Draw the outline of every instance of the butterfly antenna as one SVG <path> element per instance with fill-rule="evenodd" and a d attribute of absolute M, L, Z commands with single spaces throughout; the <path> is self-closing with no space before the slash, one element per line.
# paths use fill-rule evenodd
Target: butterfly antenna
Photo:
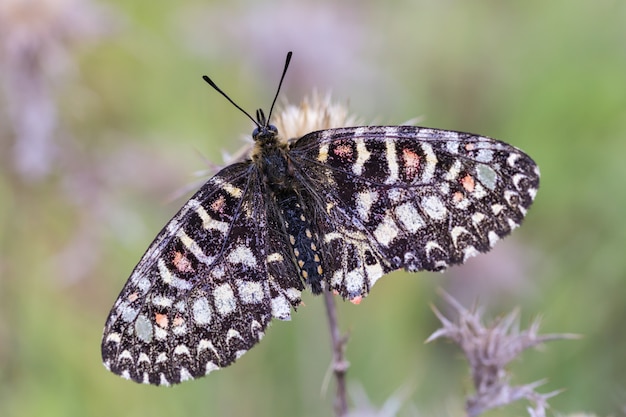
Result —
<path fill-rule="evenodd" d="M 267 123 L 269 123 L 274 106 L 276 102 L 284 79 L 288 68 L 289 66 L 292 55 L 292 51 L 289 51 L 287 54 L 284 67 L 280 81 L 273 101 L 267 118 Z"/>
<path fill-rule="evenodd" d="M 219 93 L 223 96 L 232 104 L 249 118 L 256 126 L 260 128 L 261 127 L 257 121 L 247 112 L 241 107 L 238 105 L 225 93 L 206 75 L 202 77 L 204 81 L 205 81 L 213 88 Z"/>

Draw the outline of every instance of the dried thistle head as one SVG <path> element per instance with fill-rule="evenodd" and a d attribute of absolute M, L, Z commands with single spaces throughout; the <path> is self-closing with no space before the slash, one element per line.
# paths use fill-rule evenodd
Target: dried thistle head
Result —
<path fill-rule="evenodd" d="M 332 101 L 330 93 L 323 96 L 314 91 L 310 97 L 305 97 L 299 105 L 285 104 L 276 116 L 272 122 L 277 128 L 280 135 L 289 141 L 299 138 L 308 133 L 319 130 L 350 126 L 360 124 L 360 120 L 354 116 L 350 115 L 346 106 Z"/>
<path fill-rule="evenodd" d="M 458 317 L 454 321 L 447 318 L 437 309 L 433 307 L 434 312 L 441 322 L 443 326 L 432 334 L 426 341 L 429 342 L 441 338 L 447 338 L 459 346 L 468 360 L 476 393 L 466 400 L 466 410 L 469 416 L 477 416 L 487 410 L 503 406 L 524 398 L 532 403 L 533 407 L 528 409 L 531 416 L 544 417 L 548 399 L 561 391 L 557 391 L 546 394 L 537 393 L 534 389 L 543 384 L 544 380 L 520 386 L 511 386 L 509 373 L 506 366 L 528 348 L 553 340 L 578 338 L 578 335 L 566 334 L 538 334 L 540 320 L 536 319 L 527 330 L 519 330 L 519 309 L 515 309 L 507 315 L 487 325 L 483 323 L 483 312 L 481 308 L 466 309 L 453 297 L 442 291 L 442 296 L 448 305 L 456 311 Z"/>

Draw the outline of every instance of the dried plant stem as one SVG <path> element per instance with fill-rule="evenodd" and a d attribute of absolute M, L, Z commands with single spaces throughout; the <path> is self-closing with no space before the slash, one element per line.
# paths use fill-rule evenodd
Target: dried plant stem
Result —
<path fill-rule="evenodd" d="M 324 292 L 325 303 L 329 324 L 333 353 L 333 360 L 332 367 L 337 383 L 337 388 L 334 409 L 337 417 L 343 417 L 347 415 L 348 411 L 347 399 L 346 380 L 345 376 L 349 365 L 344 356 L 344 351 L 346 339 L 340 332 L 337 321 L 337 315 L 335 302 L 333 293 L 327 289 Z"/>

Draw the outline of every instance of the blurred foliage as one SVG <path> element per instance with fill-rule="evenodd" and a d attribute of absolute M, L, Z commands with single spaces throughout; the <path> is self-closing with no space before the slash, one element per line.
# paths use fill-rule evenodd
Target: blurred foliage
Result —
<path fill-rule="evenodd" d="M 314 88 L 332 93 L 366 121 L 395 124 L 420 116 L 424 125 L 475 132 L 503 139 L 529 152 L 542 168 L 542 185 L 524 226 L 494 251 L 444 275 L 395 273 L 381 280 L 362 305 L 340 304 L 340 321 L 351 336 L 348 346 L 349 382 L 362 386 L 372 404 L 380 405 L 405 385 L 414 387 L 404 412 L 414 407 L 427 415 L 461 415 L 463 399 L 470 387 L 467 367 L 453 346 L 442 342 L 422 344 L 438 324 L 428 305 L 439 302 L 434 290 L 440 285 L 458 297 L 478 294 L 494 306 L 494 314 L 521 304 L 525 321 L 542 314 L 545 332 L 581 333 L 583 340 L 550 343 L 542 353 L 529 352 L 513 368 L 517 384 L 549 377 L 545 390 L 567 389 L 549 403 L 561 413 L 592 411 L 599 415 L 622 412 L 626 404 L 626 332 L 625 186 L 626 170 L 626 3 L 619 1 L 401 1 L 203 2 L 38 0 L 27 15 L 6 12 L 22 0 L 4 0 L 0 8 L 1 78 L 5 93 L 0 100 L 0 416 L 160 416 L 189 415 L 324 416 L 332 413 L 332 388 L 322 389 L 331 354 L 322 300 L 309 295 L 291 323 L 275 322 L 262 343 L 231 367 L 203 379 L 167 389 L 132 384 L 109 373 L 101 366 L 99 349 L 102 326 L 115 297 L 151 239 L 185 200 L 170 197 L 193 182 L 192 172 L 207 168 L 206 160 L 222 164 L 221 151 L 236 151 L 251 128 L 246 119 L 199 78 L 206 72 L 245 109 L 268 108 L 287 50 L 294 50 L 294 60 L 281 95 L 296 103 Z M 45 148 L 30 146 L 15 128 L 15 97 L 35 100 L 16 108 L 24 110 L 44 99 L 55 109 Z M 16 85 L 12 55 L 32 34 L 38 60 L 32 68 L 39 95 L 25 96 L 26 86 Z M 20 164 L 25 155 L 39 157 L 37 176 Z M 485 415 L 521 415 L 523 407 L 493 411 Z M 84 32 L 67 29 L 103 27 L 86 42 Z"/>

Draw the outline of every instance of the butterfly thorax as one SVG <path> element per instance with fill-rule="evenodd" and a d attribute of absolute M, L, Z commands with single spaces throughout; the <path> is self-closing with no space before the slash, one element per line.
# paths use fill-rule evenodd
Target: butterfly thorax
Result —
<path fill-rule="evenodd" d="M 255 142 L 255 147 L 252 156 L 253 163 L 257 166 L 265 184 L 274 192 L 278 192 L 290 189 L 294 186 L 292 175 L 287 156 L 288 149 L 286 144 L 282 143 L 279 139 L 276 128 L 271 125 L 258 127 L 253 133 L 253 138 Z"/>

